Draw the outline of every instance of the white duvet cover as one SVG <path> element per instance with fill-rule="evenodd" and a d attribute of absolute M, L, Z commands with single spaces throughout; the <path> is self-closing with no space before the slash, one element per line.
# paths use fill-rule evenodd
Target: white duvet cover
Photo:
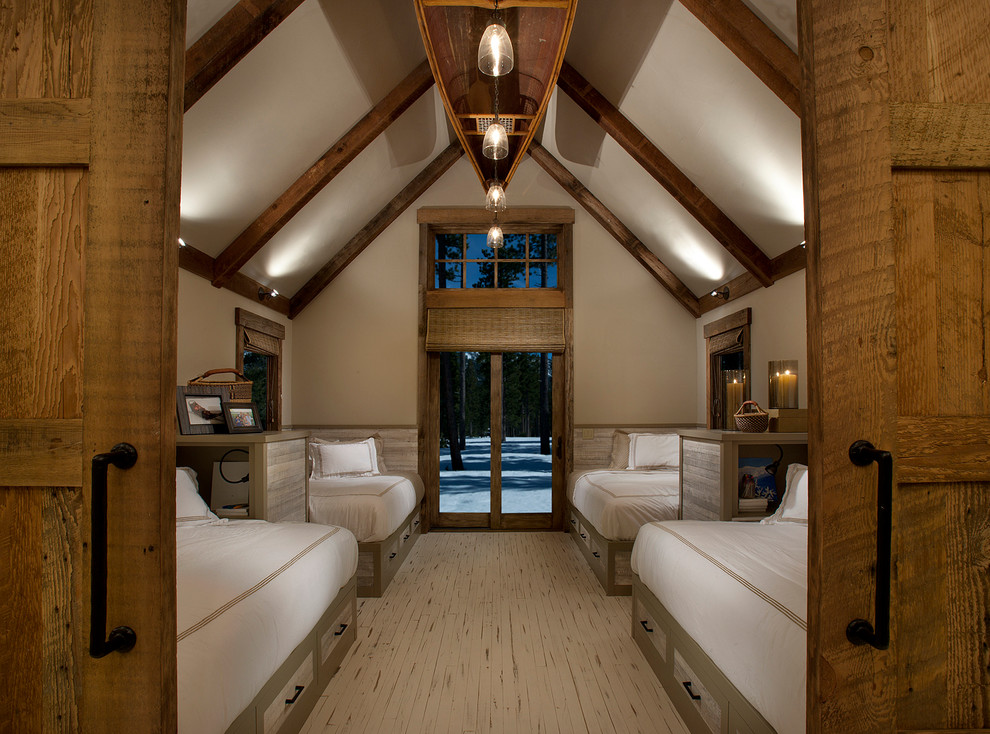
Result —
<path fill-rule="evenodd" d="M 805 732 L 805 708 L 807 631 L 807 525 L 788 523 L 774 525 L 734 522 L 679 521 L 644 525 L 634 544 L 631 562 L 633 571 L 733 684 L 780 734 Z"/>
<path fill-rule="evenodd" d="M 309 480 L 309 505 L 311 521 L 344 527 L 351 531 L 359 542 L 371 542 L 383 540 L 393 533 L 403 521 L 422 500 L 425 492 L 424 484 L 418 474 L 411 472 L 391 472 L 386 475 L 358 477 L 339 477 Z"/>
<path fill-rule="evenodd" d="M 177 526 L 178 677 L 178 729 L 181 734 L 222 734 L 253 699 L 290 653 L 303 641 L 341 589 L 355 573 L 357 565 L 357 545 L 352 534 L 343 528 L 304 523 L 273 523 L 245 520 L 193 526 Z"/>
<path fill-rule="evenodd" d="M 569 485 L 568 497 L 572 505 L 608 540 L 634 540 L 641 526 L 649 522 L 676 519 L 678 515 L 679 499 L 679 470 L 595 470 L 580 472 L 572 475 Z"/>

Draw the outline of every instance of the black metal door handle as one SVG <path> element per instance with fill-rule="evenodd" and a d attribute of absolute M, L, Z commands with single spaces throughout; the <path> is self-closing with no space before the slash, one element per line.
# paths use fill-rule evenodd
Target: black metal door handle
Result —
<path fill-rule="evenodd" d="M 128 469 L 137 462 L 137 450 L 129 443 L 119 443 L 109 452 L 94 456 L 92 460 L 91 537 L 91 580 L 90 655 L 94 658 L 101 658 L 114 651 L 129 652 L 136 644 L 136 633 L 129 626 L 116 626 L 107 637 L 106 631 L 107 619 L 107 557 L 108 539 L 107 516 L 107 483 L 109 466 L 112 465 L 120 469 Z"/>
<path fill-rule="evenodd" d="M 692 681 L 683 681 L 682 684 L 686 690 L 691 699 L 696 701 L 701 700 L 702 696 L 694 693 L 692 689 Z"/>
<path fill-rule="evenodd" d="M 878 464 L 877 498 L 876 574 L 874 625 L 864 619 L 855 619 L 848 624 L 846 630 L 847 639 L 854 645 L 868 644 L 879 650 L 888 649 L 890 642 L 891 546 L 892 526 L 892 457 L 890 452 L 876 449 L 869 441 L 859 440 L 850 445 L 849 458 L 857 466 L 867 466 L 874 462 Z"/>

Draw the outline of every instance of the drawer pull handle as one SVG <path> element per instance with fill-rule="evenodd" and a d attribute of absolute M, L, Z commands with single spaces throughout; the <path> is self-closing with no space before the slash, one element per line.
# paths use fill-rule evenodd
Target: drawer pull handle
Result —
<path fill-rule="evenodd" d="M 583 533 L 580 533 L 580 537 L 583 539 L 587 539 L 587 535 Z"/>
<path fill-rule="evenodd" d="M 599 552 L 595 551 L 593 551 L 592 554 L 595 558 L 600 558 L 600 556 Z"/>
<path fill-rule="evenodd" d="M 572 518 L 570 519 L 570 523 L 576 527 L 577 523 L 576 519 Z"/>
<path fill-rule="evenodd" d="M 337 632 L 333 633 L 335 637 L 336 636 L 341 636 L 346 630 L 348 626 L 348 624 L 344 623 L 340 623 L 339 625 L 339 629 Z"/>
<path fill-rule="evenodd" d="M 645 631 L 649 633 L 653 633 L 654 629 L 648 626 L 648 620 L 641 620 L 640 623 Z"/>
<path fill-rule="evenodd" d="M 395 558 L 397 554 L 398 553 L 394 552 L 390 554 L 389 557 L 390 560 Z"/>
<path fill-rule="evenodd" d="M 694 693 L 692 690 L 692 681 L 686 681 L 682 683 L 691 699 L 696 701 L 701 700 L 702 696 Z"/>
<path fill-rule="evenodd" d="M 413 522 L 414 527 L 419 525 L 420 524 L 420 520 L 418 519 Z"/>
<path fill-rule="evenodd" d="M 304 689 L 304 686 L 296 685 L 295 688 L 295 693 L 291 699 L 285 699 L 285 704 L 288 705 L 294 704 Z"/>
<path fill-rule="evenodd" d="M 407 534 L 403 536 L 403 541 L 405 541 L 409 539 L 411 535 Z"/>

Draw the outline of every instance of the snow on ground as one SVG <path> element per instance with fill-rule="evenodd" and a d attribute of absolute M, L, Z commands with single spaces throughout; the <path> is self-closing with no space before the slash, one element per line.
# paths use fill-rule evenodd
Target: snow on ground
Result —
<path fill-rule="evenodd" d="M 552 456 L 539 454 L 539 438 L 507 438 L 502 444 L 502 513 L 536 512 L 551 513 Z M 449 449 L 441 447 L 440 460 L 440 512 L 490 512 L 490 438 L 467 438 L 466 448 L 461 454 L 465 469 L 459 472 L 451 471 Z"/>

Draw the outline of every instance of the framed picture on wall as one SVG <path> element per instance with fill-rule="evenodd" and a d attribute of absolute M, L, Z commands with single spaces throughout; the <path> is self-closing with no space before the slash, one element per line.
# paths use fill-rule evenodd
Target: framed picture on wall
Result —
<path fill-rule="evenodd" d="M 182 435 L 191 435 L 221 433 L 227 433 L 227 424 L 223 410 L 223 387 L 212 388 L 200 386 L 191 387 L 177 386 L 176 405 L 179 430 Z"/>
<path fill-rule="evenodd" d="M 256 404 L 249 401 L 237 402 L 232 401 L 221 404 L 227 428 L 230 433 L 239 433 L 262 432 L 263 428 Z"/>

